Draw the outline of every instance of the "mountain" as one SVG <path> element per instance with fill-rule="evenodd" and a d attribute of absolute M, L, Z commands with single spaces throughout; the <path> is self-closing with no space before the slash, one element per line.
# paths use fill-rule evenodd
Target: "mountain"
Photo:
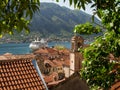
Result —
<path fill-rule="evenodd" d="M 38 33 L 38 30 L 41 34 L 46 35 L 50 35 L 52 34 L 60 36 L 59 35 L 63 36 L 61 35 L 66 35 L 66 36 L 70 34 L 71 33 L 73 33 L 73 29 L 75 25 L 80 24 L 87 22 L 91 22 L 91 15 L 88 14 L 82 11 L 78 10 L 72 10 L 65 7 L 62 7 L 56 4 L 52 3 L 41 3 L 40 8 L 40 12 L 37 12 L 35 13 L 31 22 L 30 30 L 33 31 L 37 31 Z M 96 18 L 95 17 L 95 22 L 100 23 L 100 21 Z"/>
<path fill-rule="evenodd" d="M 3 37 L 5 38 L 0 39 L 0 42 L 6 43 L 7 42 L 14 42 L 12 41 L 19 42 L 30 42 L 37 38 L 35 37 L 45 38 L 49 38 L 49 40 L 57 40 L 55 41 L 62 40 L 69 41 L 73 35 L 73 29 L 75 25 L 80 24 L 87 22 L 91 22 L 91 15 L 88 14 L 82 11 L 78 10 L 72 10 L 65 7 L 62 7 L 56 4 L 52 3 L 41 3 L 40 7 L 40 11 L 35 13 L 31 21 L 31 26 L 29 27 L 31 31 L 30 34 L 25 34 L 25 32 L 19 33 L 20 34 L 16 33 L 15 35 L 7 35 Z M 95 34 L 91 35 L 82 35 L 84 38 L 85 39 L 89 40 L 87 39 L 93 40 L 93 38 L 97 35 Z M 100 21 L 96 18 L 95 17 L 95 22 L 100 23 Z"/>

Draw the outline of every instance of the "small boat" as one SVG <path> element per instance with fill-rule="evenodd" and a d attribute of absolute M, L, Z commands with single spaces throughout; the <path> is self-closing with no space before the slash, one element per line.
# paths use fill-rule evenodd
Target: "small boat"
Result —
<path fill-rule="evenodd" d="M 29 46 L 29 48 L 33 51 L 34 51 L 42 47 L 47 47 L 48 46 L 47 41 L 46 41 L 42 38 L 40 41 L 37 37 L 37 40 L 31 42 Z"/>

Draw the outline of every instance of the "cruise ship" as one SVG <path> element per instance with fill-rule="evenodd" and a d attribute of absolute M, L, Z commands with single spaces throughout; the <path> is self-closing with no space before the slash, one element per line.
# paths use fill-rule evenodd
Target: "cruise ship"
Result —
<path fill-rule="evenodd" d="M 34 51 L 42 47 L 47 47 L 48 45 L 47 41 L 42 38 L 40 41 L 37 37 L 37 40 L 31 42 L 29 46 L 29 48 L 33 51 Z"/>

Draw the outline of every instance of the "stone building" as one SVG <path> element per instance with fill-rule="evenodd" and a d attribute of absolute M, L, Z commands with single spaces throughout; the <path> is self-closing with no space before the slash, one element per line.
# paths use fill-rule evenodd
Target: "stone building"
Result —
<path fill-rule="evenodd" d="M 82 63 L 81 65 L 83 59 L 82 55 L 78 50 L 78 49 L 83 47 L 84 45 L 84 39 L 80 36 L 73 36 L 71 40 L 71 46 L 70 59 L 70 75 L 71 75 L 75 72 L 79 72 L 82 67 Z"/>

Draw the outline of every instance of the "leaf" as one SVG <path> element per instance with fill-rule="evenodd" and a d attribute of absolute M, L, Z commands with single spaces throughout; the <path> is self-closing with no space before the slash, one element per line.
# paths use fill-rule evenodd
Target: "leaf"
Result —
<path fill-rule="evenodd" d="M 13 31 L 9 31 L 9 34 L 12 35 L 13 35 Z"/>
<path fill-rule="evenodd" d="M 77 3 L 77 0 L 74 0 L 74 5 L 78 4 Z"/>
<path fill-rule="evenodd" d="M 58 2 L 59 2 L 59 0 L 55 0 Z M 66 0 L 64 0 L 64 1 L 65 1 Z"/>
<path fill-rule="evenodd" d="M 97 12 L 98 17 L 101 18 L 101 11 L 99 9 Z"/>
<path fill-rule="evenodd" d="M 74 8 L 76 8 L 77 0 L 74 0 Z"/>
<path fill-rule="evenodd" d="M 72 0 L 69 0 L 70 5 L 72 5 Z"/>
<path fill-rule="evenodd" d="M 94 15 L 92 15 L 92 22 L 94 22 Z"/>
<path fill-rule="evenodd" d="M 29 31 L 31 30 L 27 29 L 24 31 L 28 34 L 31 32 Z"/>
<path fill-rule="evenodd" d="M 92 1 L 90 0 L 85 0 L 89 3 L 92 3 Z"/>
<path fill-rule="evenodd" d="M 85 11 L 85 6 L 86 5 L 82 4 L 82 7 Z"/>
<path fill-rule="evenodd" d="M 4 35 L 0 34 L 0 38 L 4 37 L 2 36 Z"/>
<path fill-rule="evenodd" d="M 81 5 L 84 10 L 85 10 L 85 1 L 83 0 L 81 0 Z"/>
<path fill-rule="evenodd" d="M 77 6 L 80 10 L 81 7 L 80 2 L 78 2 Z"/>
<path fill-rule="evenodd" d="M 94 4 L 90 7 L 92 8 L 96 6 L 96 4 Z"/>

